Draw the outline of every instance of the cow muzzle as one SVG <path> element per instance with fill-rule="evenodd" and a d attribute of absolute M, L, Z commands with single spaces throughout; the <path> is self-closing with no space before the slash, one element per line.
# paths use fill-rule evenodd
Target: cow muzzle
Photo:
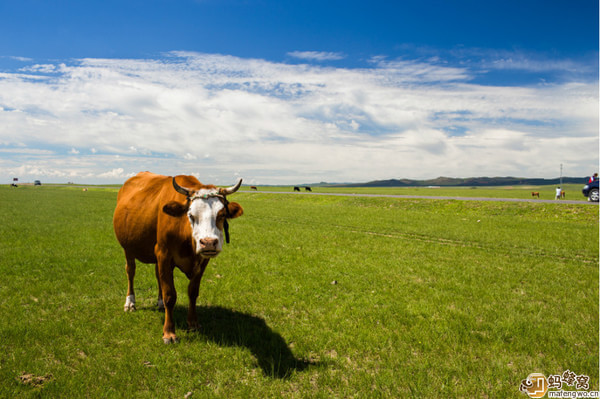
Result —
<path fill-rule="evenodd" d="M 220 253 L 219 242 L 218 238 L 203 238 L 199 240 L 199 253 L 202 257 L 211 258 L 216 257 Z"/>

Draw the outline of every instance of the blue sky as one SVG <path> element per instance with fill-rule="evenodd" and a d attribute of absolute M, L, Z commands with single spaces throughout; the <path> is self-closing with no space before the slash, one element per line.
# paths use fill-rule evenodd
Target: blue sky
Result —
<path fill-rule="evenodd" d="M 118 182 L 143 169 L 165 174 L 192 173 L 206 183 L 228 184 L 240 175 L 248 184 L 295 184 L 321 181 L 352 182 L 391 178 L 494 176 L 557 177 L 562 163 L 565 175 L 584 176 L 598 170 L 598 1 L 324 1 L 236 1 L 230 0 L 60 1 L 0 1 L 0 181 L 10 179 L 99 183 Z"/>

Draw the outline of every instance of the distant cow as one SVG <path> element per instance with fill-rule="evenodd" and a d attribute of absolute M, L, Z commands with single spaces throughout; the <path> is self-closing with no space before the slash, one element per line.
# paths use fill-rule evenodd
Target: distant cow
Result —
<path fill-rule="evenodd" d="M 242 178 L 234 186 L 227 188 L 218 188 L 212 185 L 204 185 L 192 176 L 167 177 L 147 172 L 142 172 L 127 180 L 119 191 L 113 221 L 115 234 L 125 253 L 128 288 L 124 311 L 135 311 L 134 279 L 136 267 L 136 259 L 144 263 L 156 263 L 155 271 L 159 288 L 158 307 L 165 307 L 165 319 L 162 338 L 165 343 L 177 342 L 173 317 L 173 311 L 177 297 L 173 277 L 174 267 L 178 268 L 191 280 L 188 287 L 189 305 L 187 319 L 189 329 L 198 328 L 196 309 L 196 301 L 202 276 L 209 261 L 221 252 L 223 241 L 223 229 L 225 233 L 225 238 L 229 243 L 228 220 L 242 216 L 243 210 L 239 204 L 227 201 L 227 196 L 236 192 L 240 187 Z"/>
<path fill-rule="evenodd" d="M 257 187 L 255 186 L 250 186 L 250 189 L 253 190 L 257 190 Z"/>
<path fill-rule="evenodd" d="M 309 191 L 312 192 L 312 191 L 311 187 L 306 186 L 305 188 L 304 186 L 305 190 L 305 191 Z"/>
<path fill-rule="evenodd" d="M 536 197 L 536 195 L 538 199 L 539 197 L 539 192 L 532 192 L 531 195 L 532 193 L 532 197 Z"/>
<path fill-rule="evenodd" d="M 300 192 L 300 188 L 296 186 L 295 186 L 293 190 L 293 191 L 297 191 Z"/>
<path fill-rule="evenodd" d="M 565 190 L 561 191 L 561 198 L 565 199 L 566 197 L 565 191 L 563 191 Z"/>

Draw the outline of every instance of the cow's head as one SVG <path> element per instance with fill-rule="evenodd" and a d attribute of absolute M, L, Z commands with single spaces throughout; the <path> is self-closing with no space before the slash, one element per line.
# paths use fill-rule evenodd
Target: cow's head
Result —
<path fill-rule="evenodd" d="M 242 184 L 241 177 L 236 184 L 228 188 L 216 188 L 212 186 L 195 190 L 179 186 L 173 177 L 173 186 L 176 191 L 186 196 L 188 201 L 184 204 L 174 201 L 166 204 L 163 208 L 164 212 L 175 217 L 180 217 L 186 214 L 191 226 L 192 236 L 197 255 L 207 258 L 216 257 L 222 249 L 223 239 L 223 231 L 224 229 L 227 242 L 229 242 L 228 224 L 227 220 L 239 217 L 243 214 L 243 208 L 237 203 L 228 201 L 226 196 L 235 193 Z"/>

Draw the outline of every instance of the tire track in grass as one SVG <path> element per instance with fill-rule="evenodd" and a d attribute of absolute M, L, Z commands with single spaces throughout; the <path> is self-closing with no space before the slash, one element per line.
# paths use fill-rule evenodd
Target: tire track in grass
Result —
<path fill-rule="evenodd" d="M 417 241 L 435 244 L 471 248 L 482 250 L 489 250 L 497 252 L 502 251 L 514 255 L 515 252 L 522 256 L 531 256 L 558 259 L 566 261 L 575 259 L 584 263 L 590 263 L 597 264 L 599 259 L 583 256 L 578 254 L 573 257 L 564 256 L 558 253 L 552 253 L 536 248 L 516 246 L 502 246 L 485 244 L 472 241 L 466 241 L 451 239 L 421 235 L 414 233 L 400 233 L 396 232 L 392 234 L 368 231 L 352 230 L 346 230 L 353 232 L 389 238 L 404 239 L 408 238 Z M 339 226 L 338 227 L 347 229 L 349 227 Z"/>
<path fill-rule="evenodd" d="M 513 255 L 518 254 L 522 256 L 530 256 L 557 259 L 564 261 L 575 260 L 585 263 L 597 264 L 599 259 L 592 257 L 579 254 L 572 257 L 566 256 L 559 253 L 551 253 L 545 250 L 537 248 L 525 247 L 514 245 L 510 246 L 494 245 L 486 243 L 453 239 L 438 237 L 422 234 L 396 231 L 392 232 L 379 232 L 361 229 L 355 226 L 325 223 L 320 223 L 312 219 L 310 222 L 311 227 L 319 226 L 326 228 L 335 228 L 346 232 L 395 239 L 406 239 L 428 243 L 460 247 L 471 248 L 496 252 L 501 252 Z M 270 221 L 276 221 L 283 224 L 292 224 L 297 226 L 306 227 L 306 221 L 294 221 L 275 217 L 271 217 Z"/>
<path fill-rule="evenodd" d="M 485 245 L 481 243 L 421 235 L 414 233 L 402 233 L 398 232 L 390 233 L 385 233 L 361 230 L 351 230 L 349 226 L 342 226 L 338 225 L 334 226 L 349 232 L 388 238 L 403 239 L 410 239 L 417 241 L 442 245 L 473 248 L 481 250 L 489 250 L 511 252 L 515 251 L 524 256 L 531 256 L 544 257 L 563 260 L 573 260 L 573 258 L 554 253 L 548 253 L 547 251 L 517 246 L 503 246 Z M 582 263 L 598 263 L 598 259 L 584 256 L 578 254 L 573 257 Z"/>

